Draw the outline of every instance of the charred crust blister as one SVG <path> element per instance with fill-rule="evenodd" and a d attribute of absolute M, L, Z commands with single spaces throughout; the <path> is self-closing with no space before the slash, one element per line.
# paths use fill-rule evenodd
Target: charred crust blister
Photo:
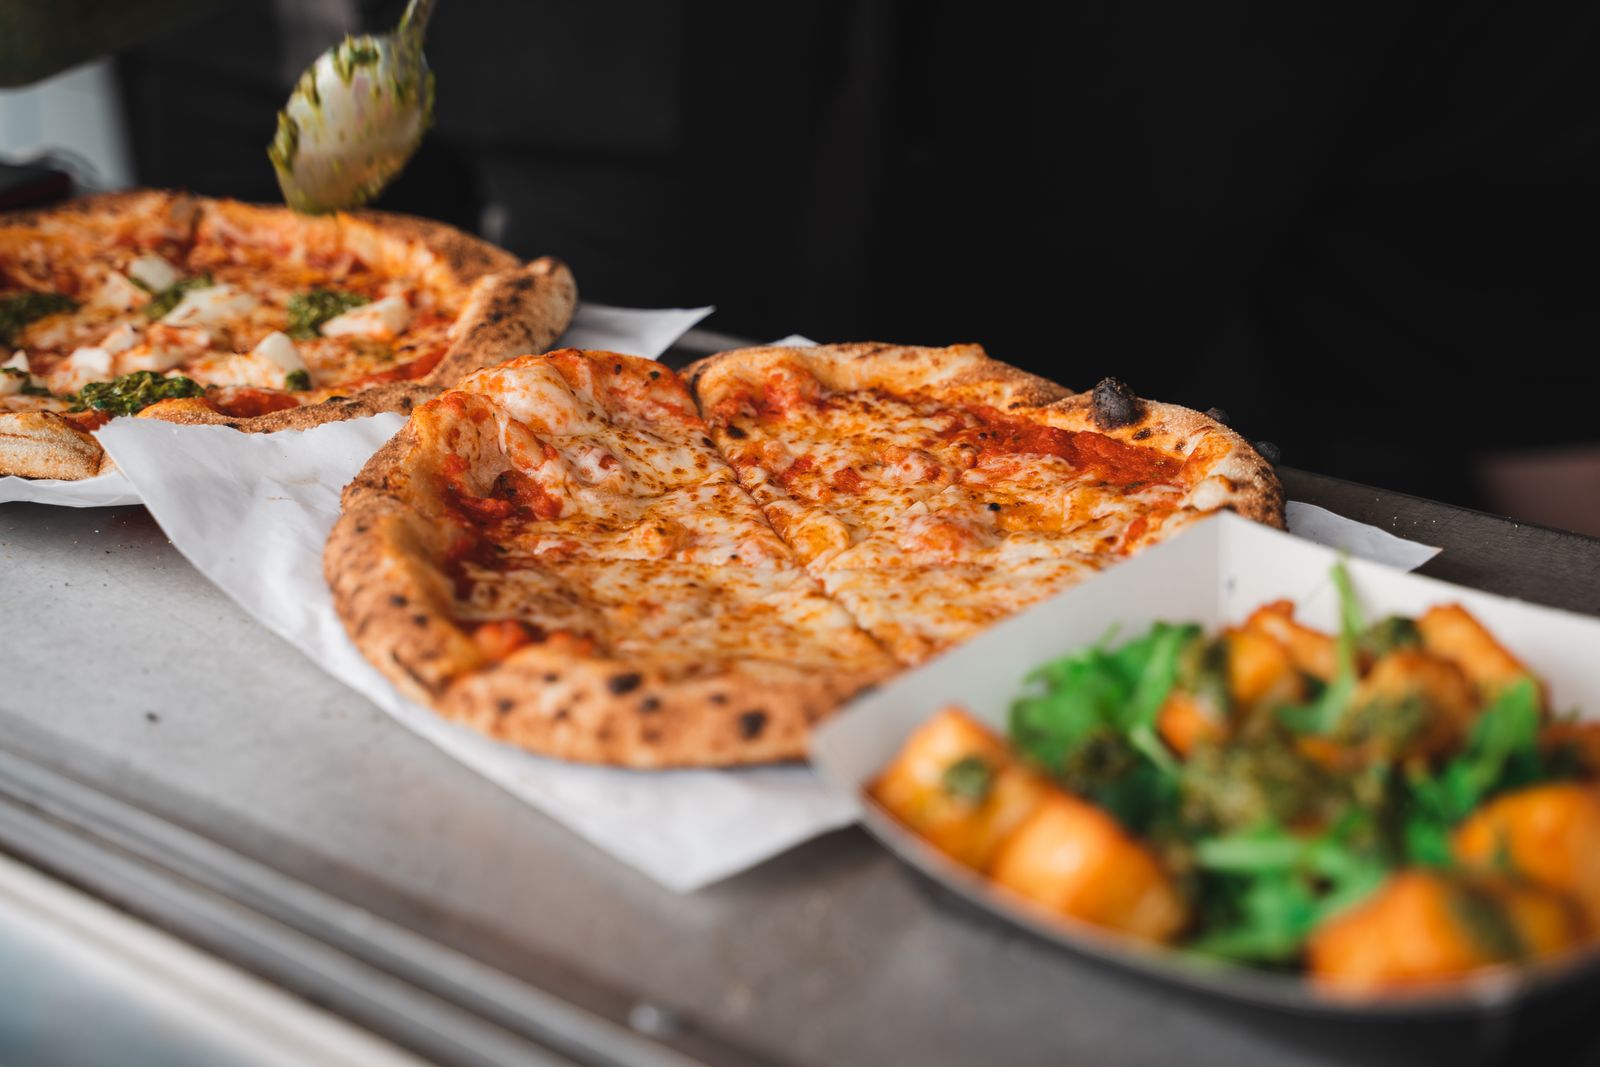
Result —
<path fill-rule="evenodd" d="M 753 739 L 759 736 L 765 729 L 768 717 L 764 710 L 752 709 L 739 714 L 738 725 L 740 736 L 745 739 Z"/>
<path fill-rule="evenodd" d="M 642 675 L 636 672 L 629 672 L 614 675 L 608 678 L 606 684 L 609 691 L 614 695 L 621 696 L 633 691 L 641 685 L 643 680 Z"/>
<path fill-rule="evenodd" d="M 1131 388 L 1117 378 L 1108 377 L 1101 380 L 1093 389 L 1091 411 L 1095 425 L 1104 430 L 1116 429 L 1136 423 L 1142 416 L 1142 404 Z"/>

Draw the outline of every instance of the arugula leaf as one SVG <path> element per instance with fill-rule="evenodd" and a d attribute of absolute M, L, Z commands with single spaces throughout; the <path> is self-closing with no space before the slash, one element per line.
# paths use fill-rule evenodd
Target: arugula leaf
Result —
<path fill-rule="evenodd" d="M 1453 864 L 1450 830 L 1496 793 L 1551 777 L 1539 751 L 1539 707 L 1537 686 L 1530 677 L 1507 686 L 1479 716 L 1461 752 L 1435 773 L 1413 772 L 1408 784 L 1413 808 L 1404 828 L 1405 845 L 1413 863 L 1449 868 Z"/>
<path fill-rule="evenodd" d="M 1364 626 L 1349 574 L 1342 561 L 1334 565 L 1331 575 L 1339 596 L 1340 610 L 1340 632 L 1336 642 L 1336 667 L 1334 677 L 1310 703 L 1301 706 L 1280 708 L 1277 712 L 1279 720 L 1292 731 L 1300 734 L 1327 735 L 1335 730 L 1346 712 L 1357 687 L 1356 654 L 1358 641 Z"/>

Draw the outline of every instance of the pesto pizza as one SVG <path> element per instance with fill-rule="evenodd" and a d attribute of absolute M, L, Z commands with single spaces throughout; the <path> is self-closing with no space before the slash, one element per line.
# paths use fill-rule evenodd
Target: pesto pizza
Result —
<path fill-rule="evenodd" d="M 645 359 L 571 349 L 520 358 L 475 374 L 421 407 L 348 488 L 324 560 L 338 613 L 359 649 L 407 695 L 499 739 L 559 758 L 647 767 L 753 763 L 803 756 L 809 727 L 858 692 L 1221 508 L 1281 526 L 1282 494 L 1271 468 L 1236 434 L 1201 413 L 1141 399 L 1113 379 L 1078 393 L 989 358 L 975 345 L 939 349 L 864 345 L 745 349 L 714 356 L 678 374 Z"/>
<path fill-rule="evenodd" d="M 109 463 L 91 432 L 118 415 L 233 424 L 244 430 L 271 430 L 410 407 L 480 367 L 547 346 L 564 331 L 576 303 L 575 285 L 566 267 L 550 257 L 528 262 L 440 223 L 369 211 L 312 217 L 270 207 L 161 191 L 138 191 L 87 198 L 44 210 L 0 215 L 0 475 L 76 479 L 93 476 Z"/>

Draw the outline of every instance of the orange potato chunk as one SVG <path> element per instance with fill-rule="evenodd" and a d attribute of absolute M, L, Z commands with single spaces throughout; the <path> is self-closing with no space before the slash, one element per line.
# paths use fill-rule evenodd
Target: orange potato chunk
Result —
<path fill-rule="evenodd" d="M 1388 987 L 1457 977 L 1486 966 L 1548 956 L 1579 944 L 1582 927 L 1568 900 L 1546 890 L 1501 881 L 1467 882 L 1433 871 L 1413 870 L 1397 873 L 1368 899 L 1320 924 L 1307 943 L 1308 968 L 1317 983 L 1343 991 L 1368 992 Z"/>
<path fill-rule="evenodd" d="M 1170 942 L 1187 923 L 1186 904 L 1151 851 L 1124 830 L 1112 816 L 1089 803 L 1063 793 L 1051 793 L 1000 847 L 991 869 L 991 878 L 1001 885 L 1056 912 L 1154 942 Z"/>
<path fill-rule="evenodd" d="M 1225 726 L 1190 694 L 1181 690 L 1174 690 L 1158 712 L 1157 730 L 1167 745 L 1181 757 L 1187 757 L 1196 745 L 1204 741 L 1216 741 L 1225 736 Z"/>
<path fill-rule="evenodd" d="M 1243 629 L 1272 639 L 1285 649 L 1296 668 L 1325 682 L 1331 681 L 1337 670 L 1337 645 L 1333 636 L 1302 625 L 1294 620 L 1294 603 L 1285 599 L 1264 605 L 1256 610 L 1245 622 Z"/>
<path fill-rule="evenodd" d="M 893 762 L 867 790 L 874 799 L 909 828 L 957 861 L 980 870 L 987 867 L 1001 841 L 1032 812 L 1051 787 L 1042 777 L 1017 762 L 1001 739 L 959 708 L 951 707 L 941 711 L 912 734 Z M 949 790 L 946 775 L 952 766 L 968 758 L 982 760 L 991 773 L 989 788 L 981 800 Z"/>
<path fill-rule="evenodd" d="M 1584 916 L 1591 935 L 1600 934 L 1600 792 L 1588 785 L 1563 783 L 1530 787 L 1495 798 L 1463 822 L 1454 835 L 1453 852 L 1464 865 L 1495 871 L 1507 863 L 1517 877 L 1572 898 Z"/>
<path fill-rule="evenodd" d="M 1431 653 L 1452 662 L 1481 690 L 1490 695 L 1498 693 L 1505 685 L 1531 675 L 1528 667 L 1505 649 L 1474 616 L 1459 604 L 1434 606 L 1416 620 L 1424 648 Z"/>
<path fill-rule="evenodd" d="M 1229 690 L 1239 704 L 1248 707 L 1294 703 L 1304 699 L 1304 685 L 1287 650 L 1277 641 L 1253 630 L 1235 629 L 1227 632 Z"/>

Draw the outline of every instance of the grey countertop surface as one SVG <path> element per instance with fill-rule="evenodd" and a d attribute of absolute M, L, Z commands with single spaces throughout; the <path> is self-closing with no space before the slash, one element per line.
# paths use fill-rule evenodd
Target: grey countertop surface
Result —
<path fill-rule="evenodd" d="M 832 834 L 720 885 L 686 896 L 663 890 L 450 759 L 319 670 L 248 617 L 187 564 L 141 507 L 78 510 L 9 503 L 0 509 L 0 845 L 438 1059 L 465 1063 L 532 1062 L 549 1047 L 584 1063 L 769 1062 L 820 1067 L 892 1064 L 1314 1065 L 1375 1062 L 1381 1053 L 1408 1062 L 1494 1062 L 1526 1037 L 1508 1023 L 1417 1033 L 1396 1026 L 1369 1033 L 1228 1008 L 1082 961 L 950 908 L 856 829 Z M 1430 573 L 1559 606 L 1600 613 L 1600 543 L 1289 471 L 1289 494 L 1445 547 Z"/>

